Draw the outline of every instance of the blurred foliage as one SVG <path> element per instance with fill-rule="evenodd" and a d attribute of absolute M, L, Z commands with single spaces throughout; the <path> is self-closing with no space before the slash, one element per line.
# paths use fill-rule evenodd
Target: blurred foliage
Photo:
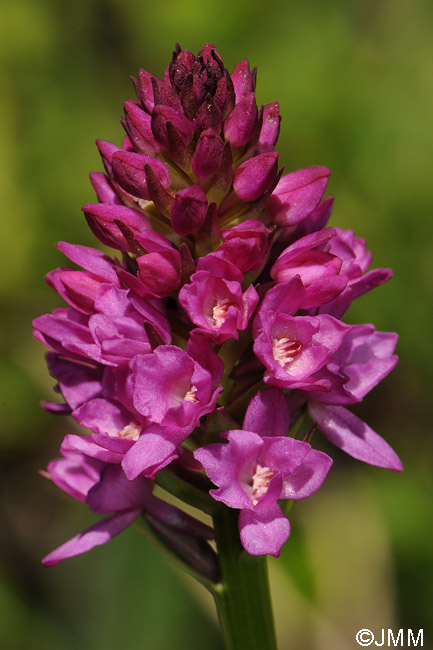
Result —
<path fill-rule="evenodd" d="M 431 332 L 433 231 L 432 206 L 433 4 L 427 0 L 307 0 L 299 2 L 245 0 L 204 3 L 196 0 L 149 2 L 130 0 L 5 0 L 2 4 L 0 26 L 0 134 L 2 217 L 0 293 L 2 304 L 2 325 L 0 375 L 2 513 L 0 607 L 0 644 L 9 650 L 33 649 L 82 650 L 221 648 L 212 605 L 132 529 L 105 547 L 51 570 L 40 568 L 39 557 L 93 521 L 92 515 L 57 491 L 36 473 L 56 454 L 62 435 L 75 429 L 75 423 L 45 414 L 38 401 L 50 397 L 53 383 L 45 369 L 42 349 L 30 336 L 31 319 L 59 304 L 55 295 L 43 284 L 44 273 L 65 263 L 53 244 L 59 239 L 89 245 L 95 244 L 79 209 L 94 198 L 86 174 L 102 167 L 93 141 L 97 138 L 121 142 L 122 101 L 134 95 L 128 77 L 141 67 L 161 75 L 176 41 L 196 52 L 205 41 L 215 43 L 229 68 L 246 56 L 258 69 L 258 103 L 279 100 L 283 119 L 278 150 L 286 170 L 324 163 L 333 171 L 328 191 L 337 197 L 332 222 L 367 239 L 376 266 L 393 266 L 394 281 L 357 301 L 348 315 L 352 322 L 374 322 L 379 329 L 399 331 L 401 365 L 357 410 L 396 448 L 406 467 L 402 476 L 358 464 L 317 438 L 335 459 L 334 469 L 318 496 L 293 509 L 293 535 L 279 560 L 271 563 L 275 609 L 282 650 L 349 648 L 358 628 L 424 628 L 426 648 L 433 584 L 431 496 L 432 346 Z"/>

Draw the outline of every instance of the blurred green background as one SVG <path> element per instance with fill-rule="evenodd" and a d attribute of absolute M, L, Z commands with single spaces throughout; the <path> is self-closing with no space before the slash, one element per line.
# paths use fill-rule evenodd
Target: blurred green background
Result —
<path fill-rule="evenodd" d="M 1 490 L 0 647 L 6 650 L 120 650 L 222 649 L 211 601 L 132 528 L 104 547 L 49 570 L 39 566 L 44 554 L 94 521 L 94 516 L 37 475 L 56 454 L 63 435 L 76 429 L 72 421 L 47 415 L 38 402 L 51 397 L 53 382 L 45 369 L 44 350 L 31 336 L 31 319 L 60 303 L 42 279 L 46 272 L 65 263 L 53 244 L 58 240 L 95 245 L 79 207 L 94 200 L 87 173 L 102 168 L 94 142 L 96 137 L 121 143 L 122 102 L 134 94 L 128 77 L 142 67 L 161 76 L 176 41 L 195 52 L 206 42 L 214 42 L 229 69 L 246 56 L 258 70 L 258 103 L 279 100 L 283 118 L 278 150 L 286 171 L 316 164 L 328 166 L 332 172 L 328 191 L 337 197 L 332 222 L 367 239 L 376 266 L 393 266 L 395 279 L 359 300 L 349 312 L 350 322 L 374 322 L 378 329 L 399 331 L 400 366 L 355 410 L 395 447 L 406 467 L 402 476 L 360 464 L 319 442 L 335 459 L 333 470 L 319 494 L 293 510 L 291 537 L 279 560 L 270 562 L 274 604 L 281 650 L 344 650 L 358 647 L 354 638 L 359 628 L 369 628 L 380 637 L 382 628 L 424 628 L 424 647 L 428 647 L 433 585 L 431 436 L 432 406 L 433 181 L 433 4 L 428 0 L 306 0 L 302 2 L 244 0 L 141 2 L 133 0 L 3 0 L 0 9 L 0 150 L 2 162 L 0 189 L 2 204 L 0 251 L 1 332 L 0 399 Z"/>

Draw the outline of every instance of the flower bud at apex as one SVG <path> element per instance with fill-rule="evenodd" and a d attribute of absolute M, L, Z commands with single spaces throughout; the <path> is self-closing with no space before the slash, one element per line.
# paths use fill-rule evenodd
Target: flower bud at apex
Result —
<path fill-rule="evenodd" d="M 182 104 L 186 117 L 191 120 L 193 119 L 203 98 L 200 97 L 200 93 L 197 89 L 197 80 L 190 71 L 185 79 L 180 94 Z"/>
<path fill-rule="evenodd" d="M 168 151 L 173 162 L 177 164 L 179 168 L 188 174 L 191 172 L 192 153 L 190 148 L 183 142 L 180 135 L 173 124 L 169 120 L 166 125 L 168 145 Z"/>
<path fill-rule="evenodd" d="M 253 201 L 259 198 L 269 189 L 273 186 L 278 170 L 278 154 L 275 150 L 257 156 L 246 161 L 236 170 L 233 183 L 233 187 L 236 194 L 242 201 Z"/>
<path fill-rule="evenodd" d="M 204 222 L 206 215 L 208 205 L 206 196 L 200 185 L 191 185 L 191 186 L 177 192 L 173 205 L 171 215 L 171 222 L 174 229 L 179 235 L 188 235 L 200 229 Z"/>
<path fill-rule="evenodd" d="M 154 84 L 159 87 L 162 83 L 160 80 L 156 78 L 148 72 L 140 68 L 138 76 L 138 81 L 136 85 L 138 97 L 144 109 L 148 114 L 152 114 L 153 109 L 155 105 L 154 92 Z"/>
<path fill-rule="evenodd" d="M 235 105 L 235 95 L 232 81 L 226 70 L 225 72 L 225 76 L 219 80 L 217 84 L 217 88 L 215 94 L 215 101 L 222 111 L 224 121 L 233 109 Z"/>
<path fill-rule="evenodd" d="M 168 150 L 169 146 L 169 136 L 167 132 L 167 122 L 171 123 L 179 134 L 184 144 L 189 144 L 194 136 L 194 129 L 193 125 L 183 114 L 168 106 L 160 105 L 153 110 L 151 121 L 152 131 L 158 143 Z"/>
<path fill-rule="evenodd" d="M 151 165 L 146 164 L 144 169 L 146 182 L 150 198 L 158 209 L 166 218 L 170 217 L 172 207 L 174 199 L 170 193 L 165 187 Z"/>
<path fill-rule="evenodd" d="M 145 112 L 138 106 L 136 102 L 130 101 L 124 102 L 125 118 L 123 125 L 136 151 L 149 156 L 153 156 L 159 151 L 159 147 L 155 140 L 151 125 L 151 118 L 149 114 Z"/>
<path fill-rule="evenodd" d="M 224 146 L 224 142 L 218 133 L 212 129 L 208 129 L 201 132 L 192 161 L 192 169 L 194 173 L 200 180 L 204 180 L 214 175 L 218 170 Z"/>
<path fill-rule="evenodd" d="M 221 108 L 219 108 L 211 94 L 208 93 L 197 111 L 193 120 L 193 123 L 198 132 L 208 129 L 212 129 L 218 132 L 221 130 L 222 123 L 223 121 Z"/>
<path fill-rule="evenodd" d="M 217 170 L 211 187 L 208 193 L 208 199 L 221 203 L 224 198 L 229 194 L 233 179 L 233 157 L 231 148 L 228 142 L 225 142 Z"/>
<path fill-rule="evenodd" d="M 96 236 L 106 245 L 124 251 L 130 251 L 131 247 L 121 231 L 116 224 L 116 220 L 122 222 L 134 233 L 139 233 L 152 228 L 149 219 L 139 211 L 124 205 L 116 205 L 99 203 L 97 204 L 86 204 L 82 209 L 86 217 L 87 222 Z"/>
<path fill-rule="evenodd" d="M 225 122 L 224 129 L 224 135 L 226 140 L 228 140 L 233 148 L 239 148 L 248 144 L 255 134 L 257 129 L 258 121 L 258 112 L 254 93 L 252 92 L 244 97 L 232 110 Z"/>
<path fill-rule="evenodd" d="M 162 106 L 173 109 L 177 112 L 182 113 L 182 108 L 180 100 L 178 96 L 164 78 L 164 82 L 159 86 L 156 92 L 156 86 L 154 82 L 154 95 L 157 91 L 158 95 L 158 99 L 155 102 L 155 107 L 153 113 L 155 113 L 156 105 Z"/>
<path fill-rule="evenodd" d="M 321 165 L 283 173 L 276 148 L 281 120 L 278 101 L 258 109 L 255 96 L 256 72 L 245 58 L 229 73 L 214 45 L 206 43 L 196 55 L 177 45 L 161 79 L 142 69 L 132 81 L 138 98 L 125 101 L 122 123 L 126 135 L 120 146 L 104 140 L 96 140 L 105 171 L 89 175 L 98 202 L 82 206 L 88 226 L 103 245 L 122 252 L 116 258 L 95 249 L 61 242 L 58 247 L 78 268 L 61 267 L 47 274 L 47 282 L 67 304 L 34 320 L 34 336 L 49 349 L 47 361 L 62 401 L 46 405 L 51 412 L 71 415 L 90 435 L 67 434 L 60 449 L 63 457 L 49 464 L 48 473 L 56 485 L 105 517 L 45 557 L 44 564 L 51 565 L 88 550 L 113 538 L 143 514 L 162 545 L 205 580 L 220 580 L 217 553 L 204 541 L 213 537 L 213 529 L 151 493 L 155 483 L 168 484 L 173 495 L 217 518 L 224 507 L 236 510 L 240 542 L 248 554 L 278 556 L 290 533 L 290 524 L 280 503 L 309 498 L 322 486 L 333 460 L 294 437 L 300 411 L 308 412 L 316 428 L 352 458 L 400 472 L 403 466 L 389 444 L 348 409 L 366 396 L 396 365 L 396 333 L 376 331 L 373 325 L 348 325 L 341 320 L 353 300 L 391 278 L 391 269 L 370 268 L 371 257 L 364 240 L 338 227 L 326 228 L 334 199 L 324 196 L 330 171 Z"/>
<path fill-rule="evenodd" d="M 251 73 L 248 60 L 246 59 L 237 64 L 234 69 L 231 76 L 235 92 L 237 104 L 247 95 L 255 91 L 255 82 L 256 68 Z"/>
<path fill-rule="evenodd" d="M 140 154 L 122 151 L 117 151 L 113 156 L 112 160 L 113 174 L 115 179 L 121 187 L 134 196 L 148 200 L 151 198 L 147 183 L 145 167 L 149 166 L 152 170 L 164 188 L 169 188 L 171 180 L 170 174 L 165 164 L 149 156 Z"/>
<path fill-rule="evenodd" d="M 279 112 L 279 106 L 278 102 L 274 102 L 274 103 L 266 105 L 263 110 L 262 119 L 262 125 L 260 131 L 257 147 L 258 154 L 273 150 L 279 135 L 281 119 Z"/>
<path fill-rule="evenodd" d="M 177 91 L 179 94 L 183 90 L 186 80 L 195 61 L 195 57 L 191 51 L 178 49 L 173 52 L 172 60 L 169 66 L 169 76 L 171 84 Z"/>

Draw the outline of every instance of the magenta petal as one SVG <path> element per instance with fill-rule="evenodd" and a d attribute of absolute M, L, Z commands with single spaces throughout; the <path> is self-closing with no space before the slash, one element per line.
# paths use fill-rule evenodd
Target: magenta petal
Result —
<path fill-rule="evenodd" d="M 353 457 L 372 465 L 391 469 L 395 471 L 402 471 L 403 467 L 401 462 L 397 455 L 384 439 L 372 430 L 369 426 L 348 410 L 340 406 L 330 406 L 311 401 L 309 405 L 310 415 L 316 422 L 321 432 L 334 444 Z"/>
<path fill-rule="evenodd" d="M 215 501 L 219 501 L 232 508 L 239 509 L 249 509 L 253 508 L 250 496 L 246 492 L 239 483 L 232 482 L 231 484 L 214 490 L 215 489 L 210 490 L 209 493 Z"/>
<path fill-rule="evenodd" d="M 64 560 L 86 552 L 99 545 L 105 544 L 129 526 L 140 514 L 142 510 L 129 510 L 104 519 L 68 541 L 53 551 L 43 558 L 42 563 L 45 566 L 53 566 Z"/>
<path fill-rule="evenodd" d="M 197 271 L 191 278 L 191 283 L 184 285 L 179 294 L 179 301 L 191 320 L 199 327 L 202 332 L 207 332 L 216 342 L 221 343 L 230 338 L 238 338 L 237 330 L 242 330 L 246 329 L 249 319 L 253 312 L 259 299 L 258 294 L 252 284 L 243 294 L 241 284 L 237 281 L 229 281 L 217 276 L 217 270 Z M 224 260 L 219 261 L 226 266 L 230 265 L 239 273 L 238 269 Z"/>
<path fill-rule="evenodd" d="M 129 481 L 120 466 L 111 464 L 106 466 L 102 471 L 100 481 L 89 490 L 86 501 L 90 508 L 95 512 L 102 514 L 113 512 L 119 512 L 127 510 L 144 509 L 151 495 L 151 483 L 144 478 L 140 477 L 133 481 Z"/>
<path fill-rule="evenodd" d="M 169 409 L 179 407 L 184 404 L 184 397 L 191 388 L 191 380 L 194 370 L 194 362 L 185 351 L 175 346 L 158 346 L 151 355 L 137 355 L 132 362 L 132 374 L 134 406 L 138 412 L 148 418 L 153 422 L 161 422 Z"/>
<path fill-rule="evenodd" d="M 213 381 L 213 388 L 217 387 L 224 370 L 224 364 L 220 357 L 213 352 L 210 339 L 205 335 L 199 332 L 193 330 L 191 331 L 186 350 L 188 354 L 204 368 L 209 371 Z"/>
<path fill-rule="evenodd" d="M 239 527 L 241 543 L 247 552 L 252 555 L 263 555 L 268 554 L 278 558 L 282 547 L 287 540 L 290 534 L 290 524 L 277 503 L 274 506 L 265 510 L 242 510 L 239 516 Z"/>
<path fill-rule="evenodd" d="M 75 314 L 72 310 L 64 311 L 57 310 L 52 314 L 45 314 L 37 318 L 33 321 L 33 325 L 38 332 L 48 339 L 44 340 L 52 350 L 63 352 L 65 349 L 75 354 L 89 358 L 93 358 L 99 361 L 100 357 L 98 347 L 95 343 L 88 328 L 84 323 L 77 322 L 70 317 Z"/>
<path fill-rule="evenodd" d="M 329 251 L 332 246 L 330 239 L 336 235 L 336 229 L 328 228 L 317 233 L 312 233 L 296 241 L 284 250 L 273 266 L 270 272 L 271 277 L 278 283 L 287 282 L 298 274 L 306 290 L 306 294 L 300 306 L 301 309 L 308 309 L 321 306 L 336 298 L 346 287 L 348 283 L 348 277 L 344 270 L 344 264 L 341 258 Z"/>
<path fill-rule="evenodd" d="M 110 463 L 120 463 L 123 457 L 123 454 L 113 452 L 98 445 L 89 436 L 81 436 L 73 434 L 67 434 L 64 439 L 61 446 L 61 451 L 71 451 L 78 452 L 99 460 Z"/>
<path fill-rule="evenodd" d="M 110 183 L 107 177 L 104 173 L 100 172 L 91 172 L 89 176 L 91 183 L 99 201 L 105 204 L 116 204 L 121 205 L 122 201 Z"/>
<path fill-rule="evenodd" d="M 178 288 L 180 281 L 180 261 L 176 250 L 170 251 L 153 252 L 139 257 L 137 257 L 138 271 L 138 277 L 146 289 L 152 296 L 159 297 L 168 297 L 172 292 Z"/>
<path fill-rule="evenodd" d="M 176 452 L 176 448 L 180 441 L 176 440 L 172 441 L 165 438 L 157 433 L 152 433 L 144 432 L 137 441 L 126 454 L 122 462 L 122 466 L 127 478 L 131 481 L 137 478 L 140 474 L 153 479 L 158 471 L 167 465 L 179 455 Z"/>
<path fill-rule="evenodd" d="M 306 289 L 306 295 L 301 307 L 304 309 L 308 309 L 315 308 L 328 303 L 335 298 L 340 295 L 347 285 L 347 279 L 343 276 L 336 276 L 328 275 L 314 283 Z"/>
<path fill-rule="evenodd" d="M 53 377 L 57 378 L 61 392 L 69 408 L 73 410 L 77 408 L 82 404 L 100 395 L 102 388 L 102 374 L 101 369 L 97 365 L 93 366 L 89 363 L 83 365 L 79 362 L 75 362 L 71 360 L 62 359 L 61 356 L 54 353 L 48 353 L 46 357 L 49 370 Z"/>
<path fill-rule="evenodd" d="M 378 268 L 370 271 L 351 284 L 352 295 L 352 299 L 356 298 L 389 280 L 393 274 L 392 270 L 389 268 Z"/>
<path fill-rule="evenodd" d="M 304 499 L 315 493 L 322 485 L 333 462 L 332 459 L 323 452 L 311 449 L 294 471 L 283 479 L 283 485 L 281 498 L 288 499 Z"/>
<path fill-rule="evenodd" d="M 71 415 L 71 408 L 65 403 L 61 403 L 45 401 L 41 401 L 41 406 L 47 411 L 54 414 L 59 415 Z"/>
<path fill-rule="evenodd" d="M 326 188 L 330 171 L 325 167 L 318 166 L 299 170 L 290 173 L 282 177 L 270 198 L 267 207 L 272 217 L 272 221 L 280 226 L 291 226 L 297 224 L 307 217 L 318 205 Z"/>
<path fill-rule="evenodd" d="M 105 449 L 114 453 L 124 455 L 135 444 L 134 440 L 124 437 L 115 437 L 103 434 L 92 433 L 90 437 L 97 445 Z"/>
<path fill-rule="evenodd" d="M 62 490 L 76 499 L 81 501 L 85 500 L 90 489 L 99 481 L 100 471 L 102 465 L 99 461 L 74 452 L 63 452 L 63 458 L 55 459 L 48 464 L 47 471 L 52 481 Z"/>
<path fill-rule="evenodd" d="M 290 424 L 290 416 L 287 402 L 282 389 L 278 388 L 272 388 L 259 391 L 251 401 L 246 412 L 243 427 L 246 430 L 255 432 L 262 436 L 287 436 Z"/>
<path fill-rule="evenodd" d="M 263 265 L 267 257 L 273 238 L 269 229 L 261 222 L 255 219 L 249 219 L 222 232 L 223 242 L 219 249 L 219 253 L 223 255 L 225 259 L 234 264 L 244 273 L 250 270 L 257 270 Z"/>
<path fill-rule="evenodd" d="M 90 272 L 99 278 L 117 284 L 117 275 L 113 267 L 114 261 L 101 251 L 88 247 L 80 245 L 75 245 L 61 241 L 55 246 L 72 261 L 86 270 Z"/>
<path fill-rule="evenodd" d="M 305 295 L 305 290 L 299 277 L 295 277 L 288 282 L 281 283 L 268 290 L 261 303 L 258 313 L 259 318 L 254 319 L 254 329 L 261 329 L 261 320 L 260 316 L 267 311 L 273 311 L 283 313 L 291 316 L 295 314 L 303 300 Z M 263 319 L 266 321 L 266 314 Z"/>
<path fill-rule="evenodd" d="M 52 288 L 56 290 L 63 299 L 70 305 L 78 311 L 85 314 L 91 314 L 94 310 L 94 301 L 101 286 L 101 280 L 84 271 L 78 271 L 63 267 L 50 272 L 46 276 L 46 281 Z"/>
<path fill-rule="evenodd" d="M 200 257 L 197 262 L 197 272 L 204 271 L 208 272 L 213 276 L 222 278 L 227 281 L 236 281 L 241 283 L 243 279 L 243 275 L 237 266 L 231 262 L 222 258 L 215 253 L 211 253 L 203 257 Z"/>
<path fill-rule="evenodd" d="M 101 155 L 104 166 L 108 174 L 111 175 L 112 169 L 111 163 L 113 154 L 117 151 L 121 150 L 118 146 L 113 143 L 99 139 L 97 139 L 96 144 L 98 148 Z"/>
<path fill-rule="evenodd" d="M 327 244 L 335 238 L 337 231 L 335 228 L 329 227 L 316 232 L 316 231 L 298 239 L 284 250 L 279 257 L 274 265 L 273 270 L 274 271 L 285 262 L 286 258 L 290 258 L 295 252 L 306 252 L 320 246 Z"/>
<path fill-rule="evenodd" d="M 380 358 L 380 350 L 372 350 L 372 354 L 370 359 L 362 360 L 345 367 L 343 371 L 350 379 L 344 387 L 353 394 L 356 398 L 360 400 L 385 377 L 387 376 L 396 365 L 398 361 L 398 357 L 394 355 L 387 357 Z M 376 338 L 382 335 L 384 341 L 387 334 L 390 340 L 396 339 L 397 335 L 390 333 L 382 333 L 378 332 Z"/>
<path fill-rule="evenodd" d="M 263 441 L 260 436 L 253 432 L 242 430 L 232 430 L 225 434 L 230 444 L 217 443 L 208 445 L 194 451 L 194 457 L 201 462 L 209 478 L 219 489 L 210 491 L 211 496 L 217 501 L 221 501 L 231 508 L 242 509 L 252 507 L 251 490 L 249 483 L 253 474 L 254 467 L 258 455 L 263 446 Z"/>
<path fill-rule="evenodd" d="M 119 435 L 127 426 L 131 424 L 132 417 L 130 413 L 119 404 L 102 398 L 95 398 L 88 401 L 73 412 L 73 417 L 83 426 L 97 433 L 115 436 Z"/>
<path fill-rule="evenodd" d="M 320 395 L 310 393 L 309 400 L 328 404 L 345 405 L 360 401 L 395 367 L 398 357 L 393 354 L 397 341 L 397 334 L 388 332 L 376 332 L 372 324 L 354 326 L 347 333 L 339 350 L 333 355 L 332 362 L 327 368 L 328 376 L 332 381 L 332 389 L 329 393 Z"/>

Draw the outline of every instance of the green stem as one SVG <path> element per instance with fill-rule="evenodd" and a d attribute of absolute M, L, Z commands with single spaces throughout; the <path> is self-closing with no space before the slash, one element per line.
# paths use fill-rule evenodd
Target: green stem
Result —
<path fill-rule="evenodd" d="M 217 608 L 226 650 L 277 650 L 267 570 L 266 557 L 254 557 L 247 554 L 240 544 L 237 521 L 239 512 L 222 507 L 214 515 L 215 536 L 220 563 L 221 581 L 212 590 Z"/>
<path fill-rule="evenodd" d="M 178 477 L 174 474 L 168 471 L 161 471 L 156 474 L 155 483 L 166 491 L 186 503 L 208 514 L 212 515 L 216 508 L 216 503 L 207 492 L 205 492 Z"/>

